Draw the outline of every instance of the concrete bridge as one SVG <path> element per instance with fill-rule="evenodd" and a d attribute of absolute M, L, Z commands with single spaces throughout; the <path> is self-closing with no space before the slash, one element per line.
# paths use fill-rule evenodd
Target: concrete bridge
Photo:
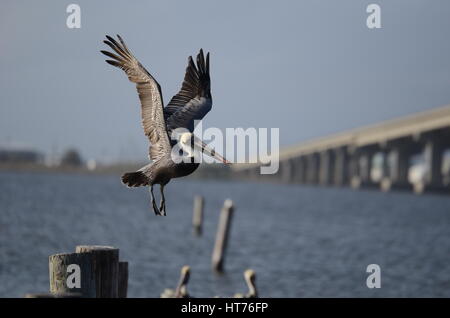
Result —
<path fill-rule="evenodd" d="M 260 175 L 259 164 L 240 164 L 233 167 L 234 171 L 241 176 L 252 179 L 276 181 L 286 183 L 315 184 L 327 186 L 350 186 L 354 188 L 367 187 L 377 187 L 384 191 L 396 188 L 411 189 L 418 193 L 426 191 L 448 191 L 450 182 L 450 105 L 357 129 L 328 136 L 283 149 L 280 153 L 280 167 L 278 173 L 274 175 Z"/>

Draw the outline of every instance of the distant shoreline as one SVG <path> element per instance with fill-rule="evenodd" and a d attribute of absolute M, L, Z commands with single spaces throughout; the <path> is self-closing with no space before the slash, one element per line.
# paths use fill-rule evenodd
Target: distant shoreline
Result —
<path fill-rule="evenodd" d="M 85 166 L 49 166 L 42 164 L 18 163 L 0 163 L 0 171 L 21 172 L 40 172 L 59 173 L 82 174 L 119 174 L 123 172 L 122 168 L 123 169 L 134 169 L 139 165 L 114 165 L 101 167 L 94 169 L 89 169 Z"/>
<path fill-rule="evenodd" d="M 32 172 L 41 173 L 68 174 L 104 175 L 114 175 L 119 176 L 125 172 L 130 171 L 136 171 L 144 165 L 143 163 L 122 163 L 107 165 L 102 165 L 94 169 L 89 169 L 85 166 L 50 166 L 38 163 L 0 163 L 0 172 Z M 221 178 L 226 179 L 230 179 L 232 175 L 231 170 L 220 164 L 211 166 L 209 165 L 201 165 L 199 168 L 191 177 L 197 179 Z"/>

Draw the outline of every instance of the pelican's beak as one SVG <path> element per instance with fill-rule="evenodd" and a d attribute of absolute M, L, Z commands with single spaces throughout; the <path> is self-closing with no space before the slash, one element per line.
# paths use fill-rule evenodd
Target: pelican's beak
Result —
<path fill-rule="evenodd" d="M 197 138 L 195 138 L 194 142 L 195 146 L 202 150 L 202 152 L 210 156 L 211 157 L 216 159 L 225 164 L 231 164 L 231 162 L 230 162 L 224 158 L 213 149 L 212 149 L 205 144 L 204 142 Z"/>

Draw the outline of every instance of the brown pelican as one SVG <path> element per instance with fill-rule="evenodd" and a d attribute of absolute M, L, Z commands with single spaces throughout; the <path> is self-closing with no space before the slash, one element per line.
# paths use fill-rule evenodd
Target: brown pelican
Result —
<path fill-rule="evenodd" d="M 163 293 L 161 294 L 161 298 L 190 298 L 190 297 L 187 291 L 187 284 L 189 280 L 190 274 L 190 267 L 186 265 L 182 267 L 181 271 L 180 280 L 174 292 L 172 289 L 165 289 Z"/>
<path fill-rule="evenodd" d="M 156 215 L 166 215 L 164 187 L 172 178 L 182 177 L 193 173 L 200 165 L 195 159 L 199 150 L 224 163 L 229 163 L 223 157 L 208 147 L 198 138 L 193 134 L 194 126 L 194 120 L 201 120 L 210 110 L 212 106 L 212 99 L 210 89 L 209 52 L 205 59 L 202 48 L 197 56 L 196 65 L 190 55 L 181 89 L 164 108 L 160 85 L 132 54 L 121 37 L 117 34 L 118 42 L 108 35 L 105 42 L 116 54 L 106 51 L 100 52 L 113 59 L 106 62 L 125 71 L 130 81 L 136 83 L 138 93 L 141 104 L 141 113 L 143 129 L 151 144 L 149 151 L 149 157 L 152 162 L 135 172 L 125 173 L 121 178 L 123 183 L 129 187 L 149 186 L 153 209 Z M 172 149 L 177 142 L 169 139 L 177 128 L 184 128 L 185 132 L 179 136 L 180 148 L 186 152 L 191 160 L 177 163 L 172 159 Z M 160 184 L 161 198 L 159 209 L 156 205 L 153 190 L 155 184 Z"/>
<path fill-rule="evenodd" d="M 244 272 L 244 277 L 247 284 L 249 290 L 247 294 L 244 294 L 238 293 L 234 295 L 234 298 L 257 298 L 258 296 L 255 283 L 256 279 L 256 275 L 254 271 L 251 269 L 249 269 Z"/>

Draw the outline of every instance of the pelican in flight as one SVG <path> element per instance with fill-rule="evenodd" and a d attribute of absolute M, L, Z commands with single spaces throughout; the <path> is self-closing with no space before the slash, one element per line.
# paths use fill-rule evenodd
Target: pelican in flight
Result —
<path fill-rule="evenodd" d="M 200 151 L 224 163 L 230 163 L 193 134 L 194 126 L 194 120 L 201 120 L 210 110 L 212 106 L 212 100 L 210 88 L 209 59 L 209 53 L 204 57 L 202 48 L 197 56 L 196 65 L 190 55 L 184 78 L 180 91 L 172 98 L 168 104 L 164 107 L 161 89 L 160 85 L 132 54 L 121 37 L 117 35 L 118 41 L 107 35 L 105 42 L 115 53 L 102 50 L 101 52 L 110 58 L 106 62 L 123 70 L 130 81 L 136 84 L 141 106 L 142 127 L 150 143 L 149 155 L 150 163 L 136 171 L 123 174 L 121 179 L 124 184 L 129 187 L 149 186 L 153 209 L 156 215 L 166 215 L 166 210 L 164 192 L 164 186 L 173 178 L 186 176 L 194 172 L 199 167 L 198 157 Z M 174 161 L 172 157 L 172 149 L 178 143 L 181 150 L 186 153 L 189 160 Z M 156 204 L 153 189 L 154 184 L 160 184 L 161 198 L 159 209 Z M 170 138 L 177 129 L 185 129 L 178 136 L 179 142 Z"/>

